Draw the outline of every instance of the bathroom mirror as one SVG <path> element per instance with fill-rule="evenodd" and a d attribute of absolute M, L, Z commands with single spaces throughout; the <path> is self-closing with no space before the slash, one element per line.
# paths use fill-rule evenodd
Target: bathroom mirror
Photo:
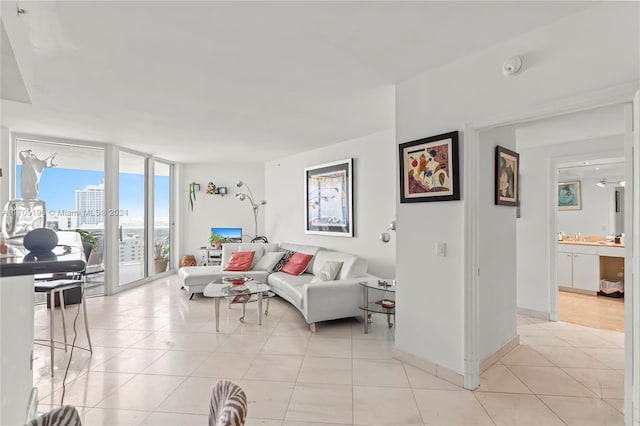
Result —
<path fill-rule="evenodd" d="M 559 165 L 558 170 L 558 182 L 579 181 L 580 185 L 581 210 L 557 211 L 557 219 L 558 231 L 571 236 L 579 233 L 584 236 L 606 236 L 624 233 L 624 158 L 610 158 L 597 160 L 568 163 Z"/>

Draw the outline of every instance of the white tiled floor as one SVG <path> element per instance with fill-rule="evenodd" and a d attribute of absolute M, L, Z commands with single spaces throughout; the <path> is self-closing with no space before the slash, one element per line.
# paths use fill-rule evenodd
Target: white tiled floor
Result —
<path fill-rule="evenodd" d="M 553 323 L 520 316 L 521 345 L 483 373 L 479 390 L 468 392 L 421 370 L 391 358 L 394 331 L 387 328 L 384 316 L 374 316 L 369 335 L 363 335 L 361 319 L 350 319 L 318 324 L 318 332 L 312 335 L 299 312 L 280 299 L 272 299 L 268 317 L 258 326 L 254 303 L 247 306 L 245 324 L 239 323 L 239 305 L 222 311 L 220 333 L 214 331 L 213 300 L 201 297 L 189 301 L 174 276 L 113 296 L 88 299 L 94 353 L 75 349 L 64 389 L 64 402 L 77 406 L 86 425 L 207 425 L 208 404 L 211 388 L 219 378 L 228 378 L 240 384 L 248 395 L 248 425 L 310 426 L 317 425 L 515 425 L 623 425 L 623 334 L 564 323 Z M 35 346 L 34 382 L 39 389 L 41 412 L 60 404 L 63 396 L 62 381 L 69 358 L 62 350 L 56 351 L 55 379 L 49 378 L 49 348 Z M 43 306 L 36 307 L 36 337 L 48 338 L 48 316 Z M 77 321 L 78 344 L 85 344 L 82 317 Z M 68 325 L 72 323 L 77 309 L 73 306 L 67 310 Z"/>

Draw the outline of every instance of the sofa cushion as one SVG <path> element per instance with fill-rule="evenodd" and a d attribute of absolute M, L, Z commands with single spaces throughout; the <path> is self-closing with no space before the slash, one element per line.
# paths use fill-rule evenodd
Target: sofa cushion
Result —
<path fill-rule="evenodd" d="M 305 272 L 312 273 L 313 267 L 315 263 L 315 256 L 322 248 L 317 246 L 303 245 L 301 244 L 283 243 L 280 245 L 281 249 L 293 251 L 308 254 L 314 255 L 314 257 L 306 268 Z"/>
<path fill-rule="evenodd" d="M 277 251 L 279 246 L 274 243 L 265 244 L 261 243 L 223 243 L 222 248 L 222 254 L 221 263 L 223 266 L 228 264 L 229 261 L 233 252 L 242 251 L 255 251 L 256 253 L 254 259 L 253 268 L 260 259 L 264 253 L 269 252 Z"/>
<path fill-rule="evenodd" d="M 298 276 L 302 274 L 305 270 L 312 259 L 313 255 L 296 252 L 286 263 L 282 268 L 281 271 L 282 272 Z"/>
<path fill-rule="evenodd" d="M 255 265 L 253 269 L 258 270 L 271 271 L 274 267 L 280 260 L 284 254 L 284 252 L 267 252 Z"/>
<path fill-rule="evenodd" d="M 315 276 L 312 280 L 312 282 L 332 281 L 337 277 L 338 273 L 342 266 L 344 262 L 330 261 L 326 261 L 321 269 Z"/>
<path fill-rule="evenodd" d="M 224 268 L 224 270 L 229 271 L 250 271 L 256 252 L 254 251 L 239 251 L 233 253 L 229 262 Z"/>
<path fill-rule="evenodd" d="M 314 261 L 313 274 L 316 275 L 320 272 L 325 262 L 329 261 L 344 262 L 336 278 L 336 279 L 340 280 L 348 278 L 353 278 L 362 277 L 367 275 L 367 268 L 368 264 L 366 260 L 355 255 L 347 253 L 335 251 L 321 250 L 315 256 Z"/>
<path fill-rule="evenodd" d="M 295 251 L 285 250 L 281 258 L 275 265 L 272 270 L 274 271 L 272 272 L 279 272 L 286 263 L 295 253 Z"/>
<path fill-rule="evenodd" d="M 294 304 L 297 308 L 302 309 L 304 305 L 303 297 L 304 291 L 304 286 L 312 280 L 313 275 L 304 273 L 299 276 L 295 276 L 280 272 L 269 274 L 268 283 L 274 292 Z"/>

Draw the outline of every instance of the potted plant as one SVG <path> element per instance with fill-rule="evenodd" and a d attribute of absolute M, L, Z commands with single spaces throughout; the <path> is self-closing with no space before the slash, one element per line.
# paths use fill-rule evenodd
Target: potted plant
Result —
<path fill-rule="evenodd" d="M 209 239 L 211 246 L 212 247 L 218 250 L 220 249 L 222 244 L 225 240 L 225 238 L 221 234 L 212 232 L 209 237 Z"/>
<path fill-rule="evenodd" d="M 169 242 L 167 238 L 162 238 L 154 241 L 154 269 L 155 275 L 166 271 L 169 260 Z"/>

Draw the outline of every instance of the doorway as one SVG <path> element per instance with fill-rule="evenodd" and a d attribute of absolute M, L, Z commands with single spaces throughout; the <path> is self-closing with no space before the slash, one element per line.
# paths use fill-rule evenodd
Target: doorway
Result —
<path fill-rule="evenodd" d="M 557 234 L 557 256 L 558 320 L 599 329 L 624 332 L 624 208 L 625 164 L 624 157 L 610 157 L 611 150 L 576 161 L 557 164 L 557 182 L 558 201 L 555 205 Z M 612 145 L 619 143 L 615 140 Z"/>

